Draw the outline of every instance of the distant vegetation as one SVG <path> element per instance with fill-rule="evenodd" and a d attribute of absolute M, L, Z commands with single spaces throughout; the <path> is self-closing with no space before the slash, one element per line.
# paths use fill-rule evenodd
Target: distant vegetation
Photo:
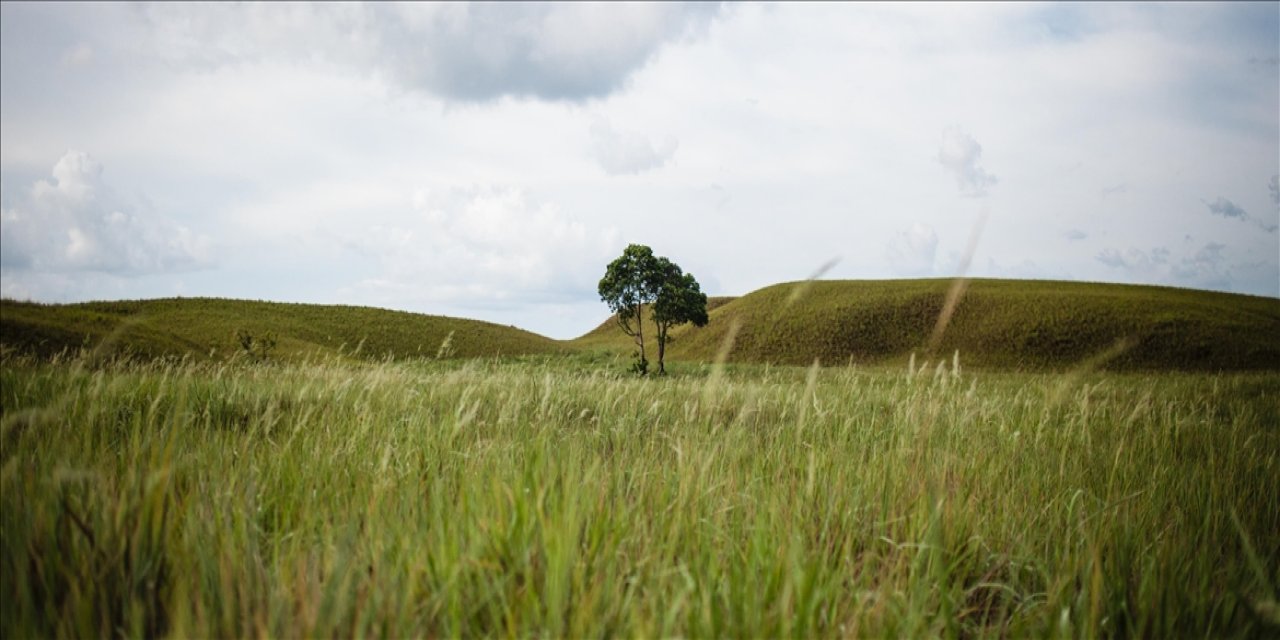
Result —
<path fill-rule="evenodd" d="M 702 328 L 686 325 L 671 328 L 667 359 L 686 362 L 712 362 L 726 345 L 729 362 L 810 365 L 815 359 L 824 365 L 902 365 L 914 355 L 918 362 L 948 360 L 958 350 L 965 365 L 988 369 L 1063 370 L 1085 363 L 1108 370 L 1222 371 L 1280 369 L 1280 299 L 1163 287 L 1085 283 L 978 279 L 970 281 L 938 343 L 930 342 L 953 280 L 886 281 L 815 281 L 774 285 L 737 298 L 708 297 L 709 324 Z M 357 359 L 515 356 L 585 350 L 632 353 L 636 345 L 611 318 L 576 340 L 558 341 L 515 328 L 477 321 L 367 308 L 197 298 L 53 305 L 0 301 L 0 344 L 5 349 L 44 356 L 84 349 L 116 354 L 124 351 L 141 357 L 178 356 L 220 360 L 258 351 L 275 338 L 266 358 L 288 361 L 338 354 Z M 644 329 L 646 336 L 658 335 L 646 307 Z M 258 341 L 248 350 L 243 349 L 242 332 Z"/>
<path fill-rule="evenodd" d="M 338 355 L 360 359 L 518 355 L 563 351 L 565 347 L 553 340 L 521 329 L 479 321 L 362 307 L 280 303 L 222 299 L 186 298 L 153 300 L 50 305 L 0 300 L 0 340 L 6 348 L 46 357 L 80 348 L 105 350 L 112 355 L 126 353 L 145 358 L 186 355 L 200 359 L 224 359 L 241 354 L 291 360 Z"/>
<path fill-rule="evenodd" d="M 644 376 L 648 371 L 648 364 L 644 329 L 646 324 L 653 324 L 654 330 L 647 335 L 656 343 L 659 374 L 665 374 L 665 350 L 671 330 L 681 325 L 705 326 L 708 321 L 707 310 L 707 297 L 692 274 L 684 273 L 681 267 L 663 256 L 655 256 L 650 247 L 631 243 L 621 256 L 607 265 L 605 276 L 599 281 L 598 290 L 600 297 L 614 314 L 620 332 L 634 339 L 636 347 L 634 371 Z"/>
<path fill-rule="evenodd" d="M 946 359 L 959 350 L 962 361 L 972 366 L 1035 370 L 1062 369 L 1102 356 L 1100 367 L 1117 370 L 1241 370 L 1280 369 L 1280 299 L 1162 287 L 1066 282 L 974 279 L 970 281 L 932 354 L 928 347 L 953 279 L 884 281 L 820 281 L 779 284 L 736 298 L 715 300 L 706 328 L 681 327 L 673 331 L 670 358 L 697 361 L 711 361 L 735 329 L 729 361 L 807 365 L 818 359 L 823 365 L 905 363 L 914 352 L 919 359 Z M 624 348 L 606 323 L 576 341 L 581 346 Z"/>

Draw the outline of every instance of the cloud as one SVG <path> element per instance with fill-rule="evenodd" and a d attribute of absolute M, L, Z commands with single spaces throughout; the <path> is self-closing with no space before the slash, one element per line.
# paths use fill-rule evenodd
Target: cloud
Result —
<path fill-rule="evenodd" d="M 1113 185 L 1103 187 L 1100 192 L 1103 198 L 1114 195 L 1121 195 L 1127 193 L 1129 189 L 1128 183 L 1120 183 Z"/>
<path fill-rule="evenodd" d="M 997 178 L 980 166 L 982 147 L 976 140 L 956 127 L 950 127 L 944 132 L 943 140 L 938 153 L 938 161 L 954 174 L 961 192 L 966 196 L 975 197 L 985 196 L 989 187 L 993 186 L 998 182 Z"/>
<path fill-rule="evenodd" d="M 1205 204 L 1212 214 L 1228 218 L 1231 218 L 1243 221 L 1252 221 L 1260 228 L 1268 233 L 1274 233 L 1278 229 L 1277 225 L 1269 224 L 1259 219 L 1254 218 L 1245 210 L 1233 202 L 1220 196 L 1213 202 Z"/>
<path fill-rule="evenodd" d="M 1269 279 L 1267 264 L 1229 256 L 1229 247 L 1223 243 L 1209 242 L 1196 248 L 1188 247 L 1177 256 L 1169 247 L 1159 246 L 1146 251 L 1132 247 L 1122 252 L 1113 248 L 1103 249 L 1095 259 L 1111 269 L 1127 282 L 1148 283 L 1227 291 L 1256 289 L 1259 282 Z"/>
<path fill-rule="evenodd" d="M 1277 210 L 1280 210 L 1280 174 L 1272 175 L 1268 183 L 1269 194 L 1272 202 L 1277 208 Z"/>
<path fill-rule="evenodd" d="M 62 65 L 69 68 L 86 66 L 93 60 L 93 49 L 86 43 L 81 43 L 63 52 L 61 60 Z"/>
<path fill-rule="evenodd" d="M 376 297 L 386 296 L 403 301 L 447 302 L 464 306 L 499 308 L 519 303 L 558 303 L 594 299 L 597 274 L 619 248 L 618 234 L 613 229 L 594 230 L 551 204 L 532 201 L 522 189 L 492 186 L 418 191 L 413 198 L 413 213 L 406 218 L 374 225 L 347 243 L 347 248 L 377 261 L 377 275 L 355 285 Z"/>
<path fill-rule="evenodd" d="M 183 64 L 213 65 L 280 57 L 307 62 L 319 58 L 385 73 L 406 87 L 456 102 L 484 102 L 507 96 L 559 101 L 580 101 L 607 96 L 620 88 L 666 44 L 700 35 L 719 12 L 718 4 L 473 3 L 446 4 L 424 3 L 351 5 L 304 5 L 287 3 L 246 7 L 210 5 L 184 6 L 165 4 L 147 6 L 146 13 L 152 43 L 163 58 Z"/>
<path fill-rule="evenodd" d="M 591 143 L 591 155 L 609 175 L 637 174 L 662 167 L 672 158 L 678 146 L 678 140 L 669 136 L 655 143 L 647 137 L 640 134 L 615 130 L 607 121 L 601 120 L 593 124 L 590 131 Z"/>
<path fill-rule="evenodd" d="M 1249 217 L 1247 212 L 1231 201 L 1220 196 L 1213 203 L 1206 203 L 1211 213 L 1228 218 L 1246 219 Z"/>
<path fill-rule="evenodd" d="M 1071 241 L 1079 241 L 1088 238 L 1089 234 L 1082 230 L 1078 229 L 1070 229 L 1063 234 L 1065 238 Z"/>
<path fill-rule="evenodd" d="M 47 273 L 102 273 L 120 276 L 132 276 L 199 269 L 209 265 L 209 243 L 207 239 L 161 217 L 144 213 L 141 207 L 124 200 L 102 181 L 103 167 L 85 152 L 69 151 L 53 166 L 51 180 L 38 180 L 21 201 L 0 213 L 0 262 L 6 269 Z"/>
<path fill-rule="evenodd" d="M 1127 267 L 1127 262 L 1122 254 L 1117 250 L 1113 248 L 1106 248 L 1096 256 L 1096 260 L 1109 267 L 1116 268 L 1123 268 Z"/>
<path fill-rule="evenodd" d="M 1031 280 L 1070 279 L 1070 274 L 1043 266 L 1032 260 L 1026 259 L 1010 264 L 1005 264 L 988 256 L 986 264 L 975 269 L 973 276 L 1007 278 Z"/>
<path fill-rule="evenodd" d="M 892 270 L 897 276 L 927 276 L 933 273 L 938 240 L 935 230 L 930 226 L 916 222 L 908 229 L 897 234 L 887 247 L 887 259 Z"/>

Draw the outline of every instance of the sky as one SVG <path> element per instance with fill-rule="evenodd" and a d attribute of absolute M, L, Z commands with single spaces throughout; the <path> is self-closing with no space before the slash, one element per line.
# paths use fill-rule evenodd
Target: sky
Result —
<path fill-rule="evenodd" d="M 692 272 L 709 295 L 740 295 L 774 283 L 808 278 L 833 260 L 823 279 L 975 276 L 1158 284 L 1280 297 L 1280 3 L 1188 4 L 406 4 L 32 4 L 0 3 L 0 296 L 51 302 L 205 296 L 370 306 L 481 319 L 564 339 L 585 333 L 609 314 L 595 291 L 606 265 L 629 243 L 645 244 Z"/>

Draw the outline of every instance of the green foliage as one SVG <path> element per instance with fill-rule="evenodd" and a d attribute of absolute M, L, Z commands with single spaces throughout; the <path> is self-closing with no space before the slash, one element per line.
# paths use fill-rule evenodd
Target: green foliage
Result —
<path fill-rule="evenodd" d="M 645 360 L 642 350 L 638 350 L 633 353 L 633 361 L 629 369 L 630 372 L 642 377 L 648 374 L 649 364 L 646 358 Z"/>
<path fill-rule="evenodd" d="M 607 265 L 605 276 L 599 281 L 598 292 L 602 300 L 606 303 L 627 335 L 632 335 L 640 328 L 638 324 L 640 306 L 650 304 L 656 296 L 651 275 L 657 266 L 657 260 L 649 247 L 630 243 L 622 255 Z"/>
<path fill-rule="evenodd" d="M 971 279 L 932 354 L 928 353 L 930 339 L 954 280 L 939 279 L 884 281 L 817 281 L 773 285 L 738 298 L 713 298 L 706 328 L 684 326 L 673 330 L 672 360 L 712 361 L 735 327 L 729 361 L 806 365 L 817 359 L 824 364 L 904 364 L 912 355 L 935 362 L 958 351 L 969 366 L 991 369 L 1064 370 L 1100 356 L 1110 356 L 1099 365 L 1112 370 L 1179 370 L 1200 371 L 1280 369 L 1280 299 L 1163 287 L 1068 282 Z M 591 348 L 622 347 L 605 324 L 573 342 Z"/>
<path fill-rule="evenodd" d="M 701 292 L 700 286 L 692 274 L 683 273 L 681 268 L 664 257 L 657 258 L 657 264 L 653 274 L 655 283 L 656 295 L 651 307 L 652 318 L 657 330 L 659 374 L 665 374 L 665 352 L 667 344 L 671 341 L 669 332 L 674 327 L 684 324 L 690 323 L 697 327 L 705 326 L 708 321 L 706 295 Z"/>
<path fill-rule="evenodd" d="M 641 375 L 647 373 L 648 365 L 644 339 L 644 324 L 641 312 L 644 306 L 653 303 L 657 295 L 655 273 L 659 264 L 651 249 L 645 245 L 630 244 L 619 258 L 607 265 L 605 274 L 598 284 L 598 292 L 602 301 L 606 303 L 624 334 L 633 337 L 638 351 L 638 362 L 632 369 Z"/>
<path fill-rule="evenodd" d="M 689 322 L 701 327 L 707 323 L 706 298 L 692 274 L 685 274 L 681 268 L 666 257 L 655 256 L 650 248 L 644 245 L 630 244 L 621 256 L 609 264 L 598 288 L 601 299 L 608 304 L 624 334 L 633 337 L 638 348 L 638 361 L 631 369 L 641 375 L 647 374 L 648 364 L 645 351 L 643 310 L 649 307 L 654 330 L 650 333 L 657 337 L 659 373 L 665 373 L 664 358 L 670 328 Z"/>
<path fill-rule="evenodd" d="M 258 337 L 246 330 L 241 329 L 236 331 L 236 341 L 240 348 L 243 355 L 255 361 L 260 362 L 268 360 L 277 343 L 276 334 L 272 332 L 268 332 Z"/>
<path fill-rule="evenodd" d="M 1280 554 L 1280 414 L 1280 374 L 1022 374 L 899 369 L 680 365 L 683 372 L 656 385 L 618 374 L 619 361 L 596 351 L 567 356 L 373 363 L 340 358 L 263 367 L 233 362 L 50 363 L 9 354 L 0 375 L 0 637 L 102 637 L 1273 637 Z"/>

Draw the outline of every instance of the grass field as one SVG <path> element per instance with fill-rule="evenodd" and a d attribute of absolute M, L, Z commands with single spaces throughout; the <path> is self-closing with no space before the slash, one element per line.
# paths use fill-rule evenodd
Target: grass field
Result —
<path fill-rule="evenodd" d="M 665 380 L 624 377 L 625 357 L 595 352 L 555 356 L 365 363 L 339 358 L 303 364 L 197 360 L 118 363 L 94 359 L 51 362 L 9 354 L 0 369 L 0 635 L 6 638 L 65 636 L 284 637 L 342 636 L 1081 637 L 1273 637 L 1280 632 L 1280 373 L 1218 374 L 1010 373 L 957 371 L 950 360 L 897 368 L 807 368 L 679 363 Z"/>
<path fill-rule="evenodd" d="M 259 339 L 273 333 L 278 343 L 270 357 L 290 361 L 339 356 L 359 360 L 435 356 L 468 357 L 560 352 L 566 347 L 551 339 L 524 330 L 473 320 L 351 306 L 298 304 L 207 298 L 183 298 L 136 301 L 100 302 L 60 305 L 0 300 L 0 341 L 8 349 L 46 357 L 87 347 L 110 355 L 129 354 L 146 359 L 161 357 L 192 357 L 219 361 L 240 354 L 237 332 L 244 331 Z"/>
<path fill-rule="evenodd" d="M 705 328 L 677 327 L 667 354 L 672 361 L 713 362 L 729 334 L 734 336 L 730 362 L 810 365 L 815 359 L 826 365 L 905 365 L 911 357 L 944 357 L 959 350 L 969 366 L 991 370 L 1060 371 L 1086 358 L 1114 351 L 1099 367 L 1121 371 L 1205 371 L 1280 370 L 1280 299 L 1163 287 L 1066 282 L 975 279 L 968 281 L 939 340 L 932 337 L 955 280 L 817 281 L 773 285 L 739 297 L 712 297 L 708 302 L 710 322 Z M 104 355 L 128 353 L 144 358 L 189 356 L 219 362 L 240 353 L 235 334 L 244 330 L 259 338 L 274 333 L 278 342 L 271 359 L 295 362 L 338 355 L 355 361 L 445 356 L 465 358 L 608 350 L 630 355 L 634 344 L 610 318 L 576 340 L 558 341 L 512 327 L 471 320 L 358 307 L 191 298 L 159 300 L 46 305 L 0 300 L 0 348 L 45 357 L 90 347 Z M 656 356 L 653 323 L 645 322 L 651 358 Z"/>
<path fill-rule="evenodd" d="M 735 333 L 730 361 L 806 365 L 817 359 L 824 364 L 905 364 L 913 351 L 922 358 L 930 348 L 943 357 L 959 349 L 969 365 L 988 369 L 1055 370 L 1122 345 L 1102 366 L 1114 370 L 1174 371 L 1280 370 L 1280 299 L 1164 287 L 1068 282 L 976 279 L 967 281 L 939 340 L 930 344 L 955 279 L 916 280 L 795 282 L 771 286 L 709 306 L 710 321 L 705 328 L 677 327 L 668 353 L 673 360 L 712 361 L 728 333 Z M 627 347 L 631 341 L 609 321 L 574 342 L 581 345 Z"/>

